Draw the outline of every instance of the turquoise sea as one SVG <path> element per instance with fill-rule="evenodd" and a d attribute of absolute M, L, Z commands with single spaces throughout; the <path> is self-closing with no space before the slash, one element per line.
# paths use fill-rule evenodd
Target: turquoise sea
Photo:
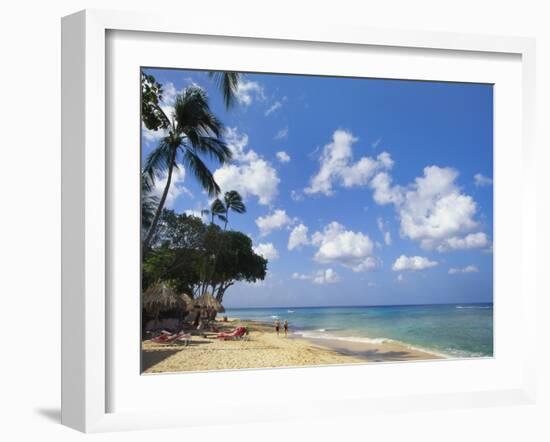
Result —
<path fill-rule="evenodd" d="M 306 338 L 333 339 L 356 342 L 373 342 L 396 341 L 410 347 L 427 351 L 448 357 L 493 357 L 493 304 L 421 305 L 387 306 L 328 307 L 299 307 L 227 309 L 227 316 L 273 323 L 277 319 L 289 321 L 291 331 L 295 334 Z"/>

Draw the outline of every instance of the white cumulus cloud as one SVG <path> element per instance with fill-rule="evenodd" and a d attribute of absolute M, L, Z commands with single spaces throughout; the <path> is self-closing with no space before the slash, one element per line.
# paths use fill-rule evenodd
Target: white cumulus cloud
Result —
<path fill-rule="evenodd" d="M 253 251 L 257 254 L 263 257 L 268 260 L 274 260 L 278 259 L 279 255 L 277 250 L 273 244 L 271 243 L 261 243 L 254 247 L 253 246 Z"/>
<path fill-rule="evenodd" d="M 483 175 L 479 173 L 478 173 L 474 175 L 474 183 L 476 187 L 480 187 L 492 185 L 493 181 L 492 179 Z"/>
<path fill-rule="evenodd" d="M 315 277 L 313 278 L 313 282 L 317 284 L 321 284 L 336 283 L 340 281 L 340 277 L 339 276 L 332 268 L 327 268 L 329 269 L 322 270 L 316 273 Z"/>
<path fill-rule="evenodd" d="M 478 270 L 476 266 L 472 265 L 469 265 L 463 268 L 450 268 L 448 272 L 450 274 L 472 273 L 478 272 Z"/>
<path fill-rule="evenodd" d="M 409 270 L 413 271 L 422 270 L 433 267 L 437 266 L 439 264 L 435 261 L 430 261 L 427 257 L 415 256 L 409 257 L 402 255 L 398 258 L 397 258 L 392 267 L 392 271 L 402 271 Z"/>
<path fill-rule="evenodd" d="M 488 247 L 490 245 L 488 237 L 486 234 L 482 232 L 468 234 L 464 237 L 453 237 L 447 238 L 439 244 L 438 243 L 437 249 L 438 251 L 459 250 Z"/>
<path fill-rule="evenodd" d="M 288 245 L 288 250 L 293 250 L 302 246 L 303 245 L 307 245 L 311 242 L 308 237 L 308 227 L 303 224 L 299 224 L 298 226 L 294 227 L 289 236 Z"/>
<path fill-rule="evenodd" d="M 310 185 L 303 191 L 308 194 L 312 194 L 321 193 L 327 195 L 332 195 L 334 191 L 333 186 L 338 185 L 348 188 L 367 185 L 370 179 L 376 171 L 382 169 L 386 170 L 391 168 L 393 164 L 391 157 L 387 152 L 383 152 L 375 158 L 367 157 L 363 157 L 354 163 L 352 145 L 358 141 L 351 132 L 343 130 L 337 130 L 333 133 L 332 142 L 324 146 L 320 159 L 320 168 L 317 174 L 310 179 Z"/>
<path fill-rule="evenodd" d="M 254 100 L 265 101 L 265 96 L 263 87 L 259 83 L 252 81 L 243 80 L 239 82 L 238 87 L 236 93 L 236 97 L 240 104 L 245 106 L 249 106 Z"/>
<path fill-rule="evenodd" d="M 291 158 L 290 157 L 285 151 L 280 151 L 276 153 L 276 155 L 278 159 L 281 163 L 285 163 L 289 162 Z"/>
<path fill-rule="evenodd" d="M 341 280 L 339 276 L 332 268 L 328 268 L 323 270 L 319 270 L 310 274 L 301 274 L 296 272 L 292 274 L 292 279 L 299 280 L 309 280 L 316 284 L 330 284 L 339 282 Z"/>
<path fill-rule="evenodd" d="M 372 180 L 373 198 L 379 205 L 393 204 L 398 212 L 400 221 L 400 232 L 405 237 L 419 242 L 424 249 L 443 251 L 487 246 L 489 242 L 487 235 L 481 232 L 470 233 L 479 227 L 475 217 L 478 206 L 472 197 L 463 193 L 456 183 L 458 172 L 454 169 L 435 166 L 424 167 L 424 176 L 416 178 L 414 182 L 406 187 L 392 185 L 391 177 L 385 172 L 378 173 Z"/>
<path fill-rule="evenodd" d="M 333 263 L 341 265 L 351 269 L 356 272 L 371 270 L 377 266 L 377 261 L 373 255 L 374 245 L 371 239 L 366 234 L 345 229 L 345 227 L 337 222 L 331 222 L 320 233 L 319 231 L 314 233 L 311 240 L 312 244 L 319 247 L 314 257 L 316 261 L 326 264 Z"/>
<path fill-rule="evenodd" d="M 177 200 L 180 195 L 185 194 L 191 197 L 193 197 L 192 193 L 183 185 L 185 178 L 185 171 L 184 167 L 174 168 L 172 175 L 171 184 L 168 191 L 164 207 L 168 209 L 172 209 L 176 200 Z M 152 192 L 153 195 L 160 199 L 167 182 L 168 172 L 163 172 L 158 176 L 156 177 Z"/>
<path fill-rule="evenodd" d="M 267 205 L 271 203 L 278 194 L 278 187 L 280 180 L 274 167 L 267 161 L 261 157 L 252 149 L 246 150 L 248 143 L 248 136 L 245 134 L 240 134 L 236 128 L 227 128 L 225 135 L 226 142 L 233 154 L 234 163 L 230 164 L 226 164 L 214 171 L 214 178 L 222 190 L 222 192 L 233 190 L 238 191 L 245 199 L 250 196 L 254 196 L 258 198 L 258 202 L 263 205 Z"/>
<path fill-rule="evenodd" d="M 260 236 L 266 236 L 274 230 L 278 230 L 284 227 L 293 223 L 293 220 L 287 215 L 286 210 L 278 209 L 268 215 L 259 217 L 255 221 L 260 231 Z"/>

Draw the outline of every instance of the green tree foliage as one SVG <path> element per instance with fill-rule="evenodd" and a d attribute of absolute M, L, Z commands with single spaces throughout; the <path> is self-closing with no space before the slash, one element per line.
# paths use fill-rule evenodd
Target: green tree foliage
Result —
<path fill-rule="evenodd" d="M 205 225 L 199 218 L 164 210 L 152 250 L 143 258 L 142 277 L 142 289 L 145 290 L 149 285 L 163 281 L 168 282 L 178 290 L 196 296 L 210 291 L 221 303 L 227 289 L 239 281 L 254 282 L 265 279 L 267 267 L 267 260 L 253 252 L 251 239 L 243 233 L 234 231 L 225 231 L 215 224 Z"/>
<path fill-rule="evenodd" d="M 226 290 L 238 281 L 245 281 L 251 283 L 265 279 L 267 268 L 267 260 L 261 256 L 255 254 L 252 248 L 252 241 L 248 236 L 240 232 L 234 231 L 219 231 L 218 234 L 222 246 L 215 263 L 215 267 L 211 283 L 213 293 L 219 302 L 223 302 L 223 298 Z"/>
<path fill-rule="evenodd" d="M 142 71 L 141 76 L 141 115 L 143 123 L 147 129 L 156 131 L 157 130 L 167 128 L 169 124 L 169 122 L 166 116 L 160 107 L 163 92 L 161 84 L 157 82 L 154 76 L 145 74 Z"/>

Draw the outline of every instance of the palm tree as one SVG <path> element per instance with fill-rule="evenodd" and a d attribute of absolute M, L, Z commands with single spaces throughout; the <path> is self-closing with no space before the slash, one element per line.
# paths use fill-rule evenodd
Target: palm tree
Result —
<path fill-rule="evenodd" d="M 240 194 L 237 191 L 233 190 L 232 191 L 226 192 L 224 196 L 225 218 L 224 230 L 226 230 L 229 218 L 229 211 L 233 211 L 237 213 L 241 214 L 246 212 L 246 207 L 244 203 Z"/>
<path fill-rule="evenodd" d="M 231 151 L 222 139 L 223 125 L 210 110 L 206 94 L 202 89 L 195 86 L 187 87 L 176 99 L 173 114 L 170 120 L 159 106 L 161 117 L 168 132 L 167 136 L 161 139 L 158 146 L 147 159 L 142 173 L 153 183 L 159 172 L 166 171 L 166 183 L 153 219 L 143 243 L 143 248 L 147 249 L 151 242 L 166 200 L 171 183 L 174 168 L 178 168 L 180 163 L 193 173 L 205 190 L 212 196 L 219 194 L 220 190 L 211 172 L 199 156 L 204 155 L 214 159 L 223 164 L 231 160 Z"/>
<path fill-rule="evenodd" d="M 221 220 L 225 222 L 226 218 L 224 215 L 226 212 L 225 207 L 222 201 L 217 197 L 211 204 L 210 209 L 205 209 L 201 211 L 201 215 L 211 215 L 211 224 L 213 224 L 216 217 Z"/>
<path fill-rule="evenodd" d="M 163 91 L 162 84 L 157 81 L 153 75 L 147 74 L 141 71 L 141 114 L 142 120 L 146 128 L 155 131 L 161 129 L 165 129 L 169 126 L 169 122 L 160 106 L 163 98 Z M 237 97 L 239 83 L 243 75 L 237 72 L 220 72 L 210 71 L 209 75 L 218 85 L 222 93 L 225 105 L 228 109 L 234 105 Z"/>
<path fill-rule="evenodd" d="M 232 210 L 241 214 L 246 212 L 246 207 L 240 194 L 237 191 L 233 190 L 225 193 L 223 201 L 217 198 L 211 203 L 210 209 L 205 209 L 201 211 L 201 215 L 211 215 L 211 224 L 213 224 L 216 217 L 224 223 L 224 230 L 226 230 L 229 217 L 229 211 Z"/>

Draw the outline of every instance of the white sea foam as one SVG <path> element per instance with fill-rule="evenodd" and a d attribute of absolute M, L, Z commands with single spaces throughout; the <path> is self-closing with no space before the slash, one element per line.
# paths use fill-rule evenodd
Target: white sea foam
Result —
<path fill-rule="evenodd" d="M 456 309 L 489 309 L 492 307 L 488 306 L 456 306 Z"/>
<path fill-rule="evenodd" d="M 374 338 L 354 336 L 338 336 L 325 333 L 318 333 L 326 331 L 324 329 L 320 329 L 315 332 L 299 331 L 294 333 L 304 338 L 332 340 L 348 342 L 371 344 L 375 344 L 394 343 L 405 347 L 411 350 L 427 353 L 444 358 L 451 358 L 459 356 L 458 354 L 453 354 L 450 352 L 446 353 L 435 351 L 433 350 L 411 345 L 400 341 L 388 338 Z M 473 355 L 468 357 L 473 357 Z"/>

